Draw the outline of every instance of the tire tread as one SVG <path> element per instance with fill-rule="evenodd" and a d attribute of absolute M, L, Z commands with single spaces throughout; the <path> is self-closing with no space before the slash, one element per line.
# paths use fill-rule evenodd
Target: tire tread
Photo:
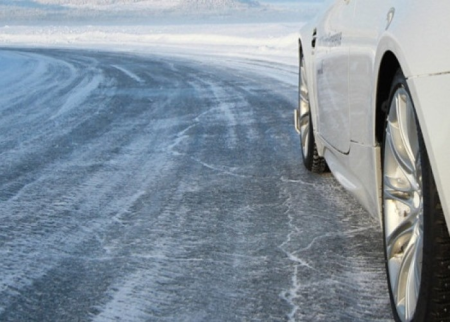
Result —
<path fill-rule="evenodd" d="M 327 168 L 327 164 L 324 158 L 320 156 L 319 155 L 314 141 L 314 148 L 312 162 L 310 171 L 314 173 L 320 174 L 326 172 Z"/>
<path fill-rule="evenodd" d="M 431 261 L 432 267 L 431 271 L 432 275 L 429 296 L 428 313 L 426 317 L 426 321 L 450 321 L 450 237 L 436 185 L 432 174 L 428 179 L 428 196 L 431 204 L 434 204 L 431 224 L 432 232 L 433 257 Z M 427 161 L 425 163 L 427 173 L 432 173 L 426 152 Z M 424 146 L 422 134 L 420 138 L 422 146 Z"/>
<path fill-rule="evenodd" d="M 450 238 L 441 205 L 438 201 L 435 208 L 434 227 L 434 236 L 435 254 L 436 254 L 433 265 L 434 271 L 434 280 L 430 295 L 431 301 L 429 311 L 429 316 L 431 321 L 450 321 Z M 432 193 L 434 199 L 439 201 L 439 197 L 437 191 L 434 186 Z"/>

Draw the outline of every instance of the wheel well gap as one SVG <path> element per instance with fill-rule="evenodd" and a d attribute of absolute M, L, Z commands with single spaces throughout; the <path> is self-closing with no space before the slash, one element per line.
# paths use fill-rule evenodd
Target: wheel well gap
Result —
<path fill-rule="evenodd" d="M 376 128 L 375 126 L 376 133 L 375 133 L 377 142 L 381 144 L 383 142 L 385 123 L 386 118 L 391 85 L 394 77 L 397 71 L 400 67 L 398 60 L 392 52 L 386 52 L 381 62 L 379 71 L 378 76 L 377 93 L 376 100 Z"/>

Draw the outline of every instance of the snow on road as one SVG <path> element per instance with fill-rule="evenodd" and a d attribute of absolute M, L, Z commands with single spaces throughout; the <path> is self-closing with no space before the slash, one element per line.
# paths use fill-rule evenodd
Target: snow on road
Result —
<path fill-rule="evenodd" d="M 63 321 L 84 320 L 107 321 L 243 321 L 390 321 L 390 314 L 382 256 L 381 234 L 377 225 L 337 183 L 330 175 L 314 176 L 300 166 L 298 140 L 291 123 L 291 112 L 296 100 L 295 72 L 285 65 L 233 57 L 190 59 L 155 55 L 36 49 L 0 51 L 2 85 L 0 89 L 0 198 L 2 205 L 0 212 L 0 321 Z"/>

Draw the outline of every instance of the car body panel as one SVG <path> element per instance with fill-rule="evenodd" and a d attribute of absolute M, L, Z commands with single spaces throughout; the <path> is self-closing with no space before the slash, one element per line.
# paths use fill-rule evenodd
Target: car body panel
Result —
<path fill-rule="evenodd" d="M 408 83 L 412 96 L 416 106 L 416 110 L 433 172 L 447 224 L 450 223 L 450 201 L 449 197 L 450 187 L 450 165 L 448 161 L 450 154 L 450 94 L 449 90 L 450 86 L 450 74 L 432 76 L 409 78 Z"/>
<path fill-rule="evenodd" d="M 442 0 L 431 3 L 421 0 L 329 0 L 326 4 L 324 11 L 316 20 L 305 25 L 300 32 L 302 50 L 305 56 L 314 133 L 319 155 L 324 156 L 335 176 L 381 224 L 381 168 L 380 145 L 376 136 L 376 116 L 378 75 L 383 59 L 387 53 L 395 56 L 408 82 L 434 174 L 448 227 L 450 222 L 450 170 L 446 168 L 447 154 L 450 150 L 450 127 L 447 123 L 450 118 L 450 95 L 446 89 L 450 87 L 450 38 L 447 34 L 450 26 L 448 15 L 450 11 L 450 3 Z M 311 48 L 313 30 L 317 30 L 317 48 Z M 341 42 L 332 43 L 341 32 Z M 343 12 L 343 8 L 352 9 Z M 341 79 L 341 84 L 335 83 Z"/>
<path fill-rule="evenodd" d="M 394 3 L 398 4 L 393 22 L 394 27 L 393 35 L 400 46 L 404 55 L 405 63 L 404 73 L 406 77 L 432 75 L 450 71 L 450 62 L 449 58 L 450 46 L 449 28 L 450 24 L 448 17 L 450 12 L 450 2 L 444 0 L 440 0 L 431 2 L 416 0 L 410 1 L 402 0 L 398 0 Z"/>
<path fill-rule="evenodd" d="M 349 64 L 349 109 L 351 132 L 351 141 L 374 146 L 375 144 L 371 130 L 374 125 L 372 117 L 366 117 L 374 112 L 375 98 L 373 94 L 376 90 L 377 85 L 376 78 L 371 76 L 376 74 L 379 68 L 375 63 L 377 53 L 374 50 L 376 47 L 381 34 L 385 31 L 388 24 L 388 14 L 392 6 L 392 0 L 364 1 L 366 0 L 352 0 L 355 4 L 355 14 L 352 23 L 352 30 L 350 35 Z"/>
<path fill-rule="evenodd" d="M 343 155 L 336 151 L 328 148 L 325 149 L 324 156 L 331 171 L 340 184 L 356 197 L 364 208 L 377 220 L 381 221 L 381 210 L 380 205 L 381 191 L 379 187 L 381 183 L 380 148 L 367 146 L 356 143 L 351 143 L 351 152 L 347 155 Z M 367 171 L 367 168 L 376 169 L 376 171 Z"/>
<path fill-rule="evenodd" d="M 318 113 L 318 118 L 317 129 L 321 134 L 324 139 L 341 152 L 348 153 L 350 146 L 350 126 L 348 108 L 348 94 L 349 90 L 348 75 L 348 65 L 349 65 L 347 33 L 351 26 L 354 8 L 354 3 L 350 4 L 344 1 L 337 1 L 329 9 L 326 13 L 325 18 L 317 27 L 317 45 L 315 51 L 315 60 L 317 99 L 319 105 L 323 107 Z M 340 129 L 341 135 L 337 136 L 334 134 Z"/>

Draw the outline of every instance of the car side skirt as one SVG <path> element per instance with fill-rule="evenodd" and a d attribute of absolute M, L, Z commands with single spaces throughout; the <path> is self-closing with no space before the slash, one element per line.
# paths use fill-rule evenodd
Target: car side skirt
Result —
<path fill-rule="evenodd" d="M 331 171 L 340 184 L 353 195 L 370 214 L 375 219 L 379 221 L 380 227 L 382 223 L 381 210 L 381 151 L 380 147 L 374 147 L 351 142 L 350 151 L 348 154 L 343 154 L 326 145 L 324 151 L 324 156 Z"/>

